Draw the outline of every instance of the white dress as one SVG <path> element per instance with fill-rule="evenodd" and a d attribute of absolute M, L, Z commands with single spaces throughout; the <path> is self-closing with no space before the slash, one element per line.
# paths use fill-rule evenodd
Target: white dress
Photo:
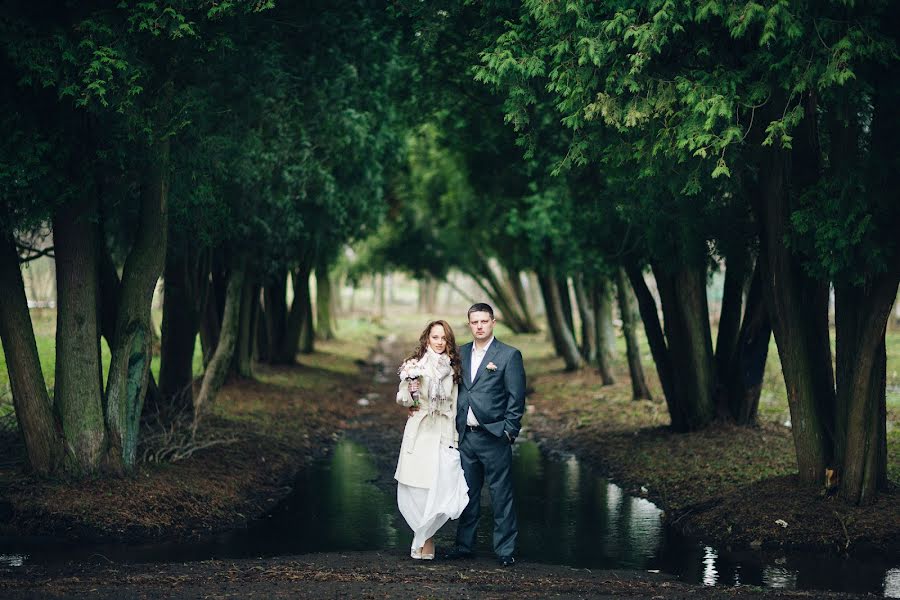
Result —
<path fill-rule="evenodd" d="M 428 390 L 437 388 L 430 382 L 444 374 L 443 370 L 426 369 L 426 374 L 421 377 L 419 397 L 421 407 L 407 420 L 395 475 L 398 482 L 397 496 L 399 510 L 414 533 L 411 548 L 413 555 L 449 520 L 458 518 L 469 502 L 468 489 L 460 462 L 455 425 L 457 387 L 452 380 L 452 373 L 440 378 L 440 391 L 435 393 L 440 398 L 430 399 Z M 403 381 L 397 395 L 397 402 L 404 406 L 412 406 L 413 400 L 408 391 L 408 382 Z M 423 359 L 433 361 L 439 356 L 429 349 Z"/>

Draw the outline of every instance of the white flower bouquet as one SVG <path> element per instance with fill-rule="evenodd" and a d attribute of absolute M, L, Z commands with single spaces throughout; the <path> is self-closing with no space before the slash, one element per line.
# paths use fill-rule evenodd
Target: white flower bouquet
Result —
<path fill-rule="evenodd" d="M 424 373 L 424 369 L 417 359 L 409 359 L 401 364 L 398 370 L 398 374 L 401 380 L 411 381 L 420 378 Z M 414 407 L 419 405 L 417 394 L 416 393 L 413 397 Z"/>

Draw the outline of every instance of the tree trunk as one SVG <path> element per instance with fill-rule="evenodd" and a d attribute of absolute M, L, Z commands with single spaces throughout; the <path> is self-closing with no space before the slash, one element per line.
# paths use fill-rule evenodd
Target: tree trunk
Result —
<path fill-rule="evenodd" d="M 317 261 L 315 272 L 316 274 L 316 289 L 317 293 L 316 310 L 317 315 L 316 326 L 316 335 L 319 340 L 331 340 L 335 338 L 334 327 L 334 323 L 332 311 L 333 304 L 332 297 L 332 288 L 329 270 L 329 265 L 323 261 Z"/>
<path fill-rule="evenodd" d="M 311 301 L 311 293 L 309 287 L 309 275 L 301 282 L 301 299 L 303 303 L 299 308 L 304 311 L 299 341 L 299 351 L 303 354 L 312 354 L 315 350 L 316 326 L 315 326 L 313 309 Z M 387 278 L 382 278 L 383 285 Z M 295 293 L 295 302 L 297 297 Z"/>
<path fill-rule="evenodd" d="M 27 303 L 17 250 L 13 238 L 4 236 L 0 240 L 0 289 L 4 290 L 0 295 L 0 340 L 3 346 L 16 418 L 24 440 L 30 468 L 38 474 L 46 475 L 55 471 L 60 463 L 63 450 L 51 401 L 45 384 Z"/>
<path fill-rule="evenodd" d="M 790 216 L 787 157 L 782 149 L 764 149 L 760 172 L 760 192 L 755 194 L 757 219 L 760 229 L 760 265 L 763 283 L 763 294 L 779 353 L 789 406 L 800 481 L 809 485 L 821 485 L 825 468 L 832 463 L 834 399 L 834 387 L 828 326 L 828 285 L 813 280 L 806 275 L 800 263 L 784 243 L 790 229 Z M 803 138 L 808 137 L 802 131 L 794 145 L 810 145 Z"/>
<path fill-rule="evenodd" d="M 307 262 L 304 261 L 292 271 L 293 300 L 288 314 L 286 326 L 281 345 L 277 355 L 277 362 L 281 364 L 295 364 L 296 356 L 299 349 L 305 321 L 309 318 L 311 311 L 309 292 L 309 279 L 311 268 Z"/>
<path fill-rule="evenodd" d="M 529 302 L 521 280 L 521 275 L 519 271 L 504 266 L 512 296 L 514 301 L 518 307 L 523 327 L 522 333 L 533 333 L 539 330 L 529 307 Z"/>
<path fill-rule="evenodd" d="M 728 400 L 728 415 L 739 425 L 755 425 L 771 334 L 771 323 L 763 299 L 761 272 L 758 264 L 752 278 L 738 340 L 727 372 L 725 384 Z"/>
<path fill-rule="evenodd" d="M 567 371 L 577 370 L 584 365 L 573 334 L 564 317 L 562 303 L 559 293 L 559 282 L 554 273 L 554 268 L 552 264 L 547 264 L 545 273 L 538 275 L 541 289 L 544 296 L 545 308 L 549 327 L 559 341 L 561 353 Z"/>
<path fill-rule="evenodd" d="M 287 324 L 286 273 L 281 273 L 271 282 L 265 286 L 263 293 L 264 308 L 263 313 L 264 317 L 263 321 L 265 333 L 265 348 L 261 354 L 261 359 L 270 363 L 278 362 L 279 353 L 284 341 Z"/>
<path fill-rule="evenodd" d="M 256 277 L 251 274 L 245 274 L 241 295 L 238 330 L 238 335 L 232 365 L 232 370 L 238 377 L 247 378 L 253 378 L 252 360 L 256 334 L 254 327 L 259 299 L 259 286 L 256 281 Z"/>
<path fill-rule="evenodd" d="M 223 288 L 224 276 L 221 272 L 217 260 L 210 254 L 207 258 L 199 263 L 199 288 L 200 293 L 199 314 L 199 330 L 201 342 L 204 369 L 208 364 L 217 347 L 220 333 L 224 299 L 224 294 L 220 293 L 220 288 Z"/>
<path fill-rule="evenodd" d="M 596 359 L 603 385 L 613 385 L 615 381 L 612 371 L 612 366 L 615 354 L 615 332 L 612 320 L 611 283 L 605 278 L 600 277 L 596 280 L 592 289 L 592 295 L 594 299 L 594 314 L 595 334 L 597 341 L 597 348 Z"/>
<path fill-rule="evenodd" d="M 94 222 L 97 204 L 92 190 L 84 190 L 82 198 L 68 201 L 58 209 L 54 219 L 54 240 L 57 277 L 57 319 L 55 385 L 54 401 L 62 427 L 65 451 L 64 461 L 66 473 L 78 476 L 93 474 L 98 471 L 106 444 L 102 399 L 103 393 L 98 324 L 97 228 Z"/>
<path fill-rule="evenodd" d="M 616 342 L 615 327 L 613 321 L 613 313 L 614 291 L 611 279 L 599 278 L 595 286 L 595 292 L 597 297 L 595 305 L 598 351 L 606 355 L 605 361 L 609 364 L 613 364 L 616 354 Z"/>
<path fill-rule="evenodd" d="M 684 428 L 677 431 L 694 431 L 702 428 L 711 422 L 715 415 L 715 374 L 706 290 L 706 270 L 704 265 L 691 268 L 683 266 L 671 274 L 658 268 L 654 270 L 664 316 L 664 327 L 669 355 L 673 366 L 674 382 L 678 389 L 678 410 L 682 413 L 678 420 Z"/>
<path fill-rule="evenodd" d="M 581 321 L 582 336 L 581 353 L 586 363 L 592 364 L 596 360 L 597 356 L 596 324 L 595 322 L 594 311 L 585 288 L 583 274 L 578 273 L 573 279 L 576 300 Z M 604 385 L 608 384 L 604 375 Z"/>
<path fill-rule="evenodd" d="M 121 284 L 120 302 L 117 317 L 115 342 L 111 347 L 111 359 L 106 394 L 106 424 L 109 437 L 108 459 L 110 468 L 118 472 L 132 470 L 135 463 L 141 413 L 149 379 L 152 340 L 150 311 L 154 291 L 165 264 L 165 253 L 167 234 L 167 205 L 169 182 L 169 137 L 163 137 L 155 146 L 150 164 L 146 165 L 142 184 L 139 234 L 125 262 Z M 171 94 L 171 83 L 166 86 Z"/>
<path fill-rule="evenodd" d="M 176 247 L 171 247 L 167 253 L 164 275 L 164 294 L 160 358 L 159 385 L 161 396 L 174 406 L 181 407 L 188 407 L 192 405 L 193 359 L 198 329 L 198 317 L 193 282 L 194 274 L 190 267 L 191 261 L 188 252 L 188 243 L 183 243 Z"/>
<path fill-rule="evenodd" d="M 672 428 L 676 431 L 684 430 L 686 425 L 681 419 L 681 412 L 678 408 L 680 401 L 674 380 L 673 365 L 669 355 L 665 337 L 659 319 L 656 302 L 645 281 L 641 269 L 633 264 L 625 268 L 638 302 L 638 307 L 666 402 Z"/>
<path fill-rule="evenodd" d="M 840 466 L 840 492 L 843 499 L 852 504 L 864 505 L 873 503 L 877 491 L 887 487 L 886 422 L 886 353 L 885 334 L 892 304 L 897 292 L 900 270 L 896 266 L 890 271 L 879 275 L 864 288 L 842 283 L 835 286 L 836 325 L 836 381 L 835 464 Z"/>
<path fill-rule="evenodd" d="M 727 259 L 722 303 L 719 318 L 719 323 L 715 348 L 717 413 L 720 418 L 728 418 L 730 414 L 730 401 L 728 394 L 731 367 L 736 353 L 741 324 L 743 297 L 747 280 L 748 256 L 736 255 Z"/>
<path fill-rule="evenodd" d="M 474 265 L 466 271 L 485 293 L 502 316 L 503 322 L 515 333 L 529 333 L 537 331 L 533 322 L 529 323 L 516 301 L 511 283 L 504 282 L 497 275 L 487 259 L 477 252 L 473 257 Z"/>
<path fill-rule="evenodd" d="M 198 425 L 201 410 L 213 400 L 224 383 L 232 361 L 237 342 L 240 317 L 241 299 L 245 276 L 245 267 L 242 263 L 232 271 L 228 279 L 221 333 L 218 344 L 203 377 L 201 388 L 194 402 L 194 420 L 193 427 L 195 432 Z"/>
<path fill-rule="evenodd" d="M 576 330 L 574 324 L 574 315 L 568 279 L 567 277 L 560 277 L 556 279 L 557 284 L 562 316 L 565 321 L 569 331 L 572 333 L 573 339 L 576 337 Z"/>
<path fill-rule="evenodd" d="M 617 287 L 619 307 L 623 325 L 622 329 L 626 344 L 626 352 L 634 400 L 644 399 L 652 400 L 652 396 L 647 385 L 642 365 L 637 334 L 637 326 L 638 318 L 636 304 L 631 287 L 624 269 L 620 267 L 617 271 Z"/>

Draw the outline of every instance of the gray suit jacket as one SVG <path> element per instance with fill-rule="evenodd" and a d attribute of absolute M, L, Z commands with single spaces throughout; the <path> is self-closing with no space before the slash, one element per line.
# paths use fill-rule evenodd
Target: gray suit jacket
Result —
<path fill-rule="evenodd" d="M 495 337 L 481 363 L 473 382 L 470 374 L 472 341 L 460 347 L 460 358 L 462 365 L 462 379 L 460 383 L 457 407 L 456 424 L 461 441 L 465 433 L 467 412 L 470 406 L 480 424 L 488 431 L 499 438 L 504 436 L 504 430 L 513 438 L 517 437 L 521 428 L 521 419 L 524 413 L 526 381 L 522 356 L 520 350 L 504 344 Z M 490 370 L 486 367 L 493 362 L 496 370 Z"/>

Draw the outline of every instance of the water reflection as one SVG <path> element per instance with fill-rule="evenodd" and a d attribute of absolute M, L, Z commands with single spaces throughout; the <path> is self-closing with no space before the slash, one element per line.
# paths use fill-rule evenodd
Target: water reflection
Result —
<path fill-rule="evenodd" d="M 769 563 L 753 552 L 731 552 L 685 539 L 662 526 L 660 509 L 645 499 L 630 496 L 571 457 L 560 458 L 543 455 L 536 444 L 522 440 L 514 446 L 513 461 L 514 481 L 519 523 L 518 551 L 523 560 L 571 565 L 577 567 L 658 570 L 678 575 L 684 581 L 708 585 L 757 585 L 789 589 L 829 589 L 837 591 L 881 593 L 888 597 L 900 598 L 900 568 L 875 561 L 788 555 Z M 271 513 L 248 528 L 194 542 L 141 545 L 66 545 L 54 540 L 40 542 L 17 539 L 0 539 L 0 567 L 17 567 L 30 562 L 47 563 L 86 560 L 101 556 L 117 562 L 176 562 L 217 558 L 244 558 L 326 551 L 397 549 L 406 551 L 413 536 L 397 510 L 395 490 L 378 471 L 378 464 L 363 446 L 343 439 L 330 456 L 304 471 L 295 483 L 294 492 Z M 477 549 L 483 556 L 491 553 L 492 523 L 489 497 L 486 485 Z M 451 522 L 436 535 L 439 547 L 453 544 L 455 523 Z"/>

